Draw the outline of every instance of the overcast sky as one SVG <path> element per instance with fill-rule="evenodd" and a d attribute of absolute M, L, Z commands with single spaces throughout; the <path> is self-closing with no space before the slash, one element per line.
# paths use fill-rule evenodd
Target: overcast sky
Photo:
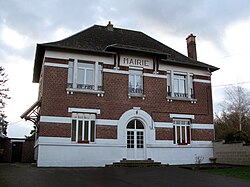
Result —
<path fill-rule="evenodd" d="M 128 0 L 124 1 L 114 0 L 7 0 L 0 0 L 0 57 L 1 61 L 0 65 L 4 67 L 6 72 L 9 76 L 8 86 L 10 90 L 9 94 L 11 97 L 5 110 L 9 124 L 8 129 L 8 137 L 22 137 L 27 134 L 28 136 L 33 124 L 20 119 L 20 115 L 37 100 L 38 90 L 38 84 L 32 83 L 34 56 L 37 43 L 41 43 L 50 42 L 62 39 L 91 26 L 95 24 L 106 25 L 110 20 L 115 27 L 137 30 L 141 31 L 160 41 L 170 47 L 186 55 L 186 42 L 185 38 L 191 33 L 197 36 L 197 48 L 198 60 L 215 66 L 221 69 L 212 75 L 213 95 L 215 110 L 219 110 L 218 105 L 223 99 L 223 90 L 226 85 L 243 83 L 242 85 L 250 90 L 250 77 L 249 73 L 250 65 L 250 0 L 153 0 Z"/>

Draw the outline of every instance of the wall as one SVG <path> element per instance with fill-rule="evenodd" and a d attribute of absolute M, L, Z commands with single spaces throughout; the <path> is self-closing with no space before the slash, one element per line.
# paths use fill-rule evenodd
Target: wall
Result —
<path fill-rule="evenodd" d="M 32 163 L 34 160 L 34 140 L 28 139 L 24 140 L 23 138 L 22 140 L 18 139 L 5 138 L 0 140 L 0 149 L 4 149 L 4 153 L 2 157 L 1 159 L 0 157 L 0 162 L 12 162 L 12 142 L 18 142 L 23 141 L 22 144 L 21 158 L 21 162 Z"/>
<path fill-rule="evenodd" d="M 245 165 L 250 166 L 250 145 L 246 145 L 243 143 L 237 143 L 225 144 L 221 141 L 222 142 L 215 142 L 213 143 L 214 149 L 214 158 L 216 158 L 216 163 L 224 164 L 241 165 Z"/>
<path fill-rule="evenodd" d="M 68 107 L 85 108 L 91 108 L 100 109 L 101 113 L 97 115 L 97 119 L 107 119 L 118 120 L 124 112 L 136 106 L 141 108 L 152 116 L 153 120 L 157 122 L 172 122 L 172 119 L 168 115 L 172 113 L 185 114 L 191 114 L 196 116 L 192 121 L 192 123 L 201 124 L 213 124 L 212 105 L 211 84 L 202 82 L 194 82 L 195 96 L 198 102 L 194 103 L 187 101 L 174 100 L 170 103 L 166 98 L 166 78 L 159 78 L 158 75 L 150 74 L 152 76 L 144 76 L 144 89 L 145 99 L 138 97 L 128 97 L 128 74 L 121 74 L 121 72 L 115 70 L 110 65 L 112 72 L 103 72 L 103 81 L 104 93 L 103 97 L 100 97 L 96 94 L 75 92 L 72 94 L 67 94 L 67 68 L 63 67 L 57 67 L 45 65 L 43 81 L 47 83 L 43 85 L 42 106 L 40 112 L 40 116 L 70 117 L 72 115 L 68 111 Z M 65 126 L 65 124 L 53 124 L 40 122 L 39 136 L 62 137 L 70 137 L 70 127 Z M 210 77 L 199 76 L 194 78 L 201 80 L 210 79 Z M 205 135 L 210 137 L 206 139 L 212 140 L 213 136 L 213 132 L 211 131 Z M 66 64 L 65 60 L 56 59 L 57 64 Z M 54 63 L 55 59 L 46 59 Z M 197 136 L 198 141 L 200 137 Z"/>
<path fill-rule="evenodd" d="M 5 138 L 6 139 L 0 139 L 0 148 L 3 149 L 4 149 L 3 154 L 0 160 L 0 162 L 11 162 L 12 150 L 12 145 L 9 139 Z"/>
<path fill-rule="evenodd" d="M 111 143 L 87 144 L 72 144 L 70 138 L 59 138 L 39 137 L 38 155 L 37 166 L 40 167 L 103 167 L 107 164 L 120 161 L 122 159 L 127 157 L 127 151 L 126 144 L 119 141 L 113 141 L 111 145 Z M 164 164 L 176 165 L 177 164 L 195 164 L 195 155 L 204 157 L 203 163 L 210 163 L 209 158 L 213 156 L 213 152 L 212 143 L 203 144 L 193 143 L 192 146 L 174 146 L 169 144 L 163 144 L 159 142 L 157 145 L 147 144 L 146 153 L 146 158 L 150 158 L 156 161 L 162 162 Z"/>
<path fill-rule="evenodd" d="M 22 150 L 22 162 L 26 163 L 30 163 L 34 162 L 34 140 L 30 140 L 28 139 L 23 143 Z"/>

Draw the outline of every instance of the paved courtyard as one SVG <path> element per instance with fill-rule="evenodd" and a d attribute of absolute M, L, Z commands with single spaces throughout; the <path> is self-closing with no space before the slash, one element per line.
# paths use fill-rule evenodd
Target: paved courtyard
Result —
<path fill-rule="evenodd" d="M 7 187 L 16 186 L 20 187 L 21 186 L 26 187 L 30 186 L 34 187 L 39 186 L 44 186 L 48 187 L 51 186 L 55 187 L 70 186 L 70 187 L 77 186 L 86 186 L 91 187 L 100 186 L 109 187 L 116 186 L 120 187 L 127 186 L 150 186 L 157 187 L 161 186 L 180 187 L 190 186 L 195 187 L 214 187 L 218 186 L 237 187 L 250 187 L 250 181 L 248 181 L 209 174 L 204 172 L 194 171 L 171 166 L 164 168 L 37 168 L 29 164 L 10 164 L 0 163 L 0 186 Z"/>

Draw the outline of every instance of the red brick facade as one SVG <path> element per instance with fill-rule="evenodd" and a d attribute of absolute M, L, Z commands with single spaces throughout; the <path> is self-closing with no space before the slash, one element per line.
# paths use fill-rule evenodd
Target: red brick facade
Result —
<path fill-rule="evenodd" d="M 34 144 L 35 144 L 34 140 L 30 139 L 28 139 L 23 143 L 22 150 L 22 162 L 29 163 L 34 162 Z"/>
<path fill-rule="evenodd" d="M 213 130 L 196 129 L 192 129 L 191 132 L 191 140 L 197 141 L 209 141 L 213 140 Z M 174 136 L 174 133 L 173 128 L 156 128 L 156 140 L 173 140 Z"/>
<path fill-rule="evenodd" d="M 166 89 L 167 80 L 162 78 L 143 76 L 143 83 L 145 99 L 144 100 L 140 97 L 128 97 L 128 75 L 105 72 L 103 74 L 103 89 L 104 93 L 103 97 L 96 96 L 98 94 L 75 92 L 72 94 L 68 94 L 66 90 L 67 86 L 68 68 L 45 66 L 42 73 L 43 78 L 41 82 L 42 88 L 40 88 L 42 98 L 40 114 L 42 116 L 71 117 L 71 113 L 67 112 L 69 107 L 84 108 L 89 108 L 100 109 L 101 113 L 97 115 L 97 119 L 107 119 L 118 120 L 124 112 L 125 112 L 136 106 L 147 112 L 152 117 L 154 121 L 161 122 L 173 122 L 169 114 L 191 114 L 196 116 L 192 123 L 205 124 L 213 124 L 212 105 L 211 83 L 194 82 L 193 84 L 195 99 L 197 99 L 197 103 L 192 103 L 189 101 L 174 100 L 170 102 L 166 99 L 167 93 Z M 39 129 L 39 136 L 66 137 L 71 137 L 71 127 L 69 124 L 45 123 L 41 122 Z M 96 128 L 96 138 L 117 139 L 117 127 L 97 125 Z M 156 140 L 173 140 L 173 134 L 172 129 L 156 128 Z M 201 136 L 197 134 L 198 130 L 192 130 L 192 140 L 213 140 L 213 131 L 205 130 L 200 131 Z M 46 61 L 62 64 L 66 64 L 65 60 L 46 58 Z M 210 77 L 194 75 L 194 79 L 210 80 Z M 105 68 L 111 68 L 114 66 L 108 65 L 104 65 Z M 126 71 L 129 68 L 122 68 Z"/>
<path fill-rule="evenodd" d="M 156 138 L 154 139 L 159 140 L 173 140 L 173 128 L 154 128 L 156 129 L 155 133 L 156 131 Z"/>
<path fill-rule="evenodd" d="M 207 141 L 213 140 L 214 138 L 214 132 L 213 130 L 203 129 L 192 129 L 191 132 L 192 136 L 192 140 Z"/>
<path fill-rule="evenodd" d="M 144 87 L 145 101 L 141 98 L 133 97 L 129 100 L 128 93 L 128 75 L 109 73 L 104 73 L 103 78 L 104 85 L 103 86 L 105 92 L 103 97 L 98 97 L 96 94 L 75 92 L 71 95 L 66 93 L 67 83 L 67 68 L 49 67 L 45 67 L 44 76 L 43 81 L 47 83 L 44 86 L 44 90 L 42 100 L 41 115 L 58 116 L 71 116 L 68 112 L 68 107 L 100 108 L 102 112 L 98 117 L 104 119 L 113 119 L 118 120 L 124 112 L 136 106 L 140 106 L 143 110 L 152 115 L 153 119 L 156 121 L 167 122 L 171 122 L 171 120 L 167 114 L 175 113 L 190 114 L 195 114 L 197 118 L 192 122 L 203 124 L 213 123 L 211 92 L 211 85 L 206 83 L 194 83 L 195 97 L 198 102 L 194 104 L 189 101 L 181 101 L 175 100 L 172 102 L 168 102 L 166 98 L 166 79 L 148 77 L 144 77 Z"/>
<path fill-rule="evenodd" d="M 56 123 L 50 123 L 40 122 L 38 131 L 40 136 L 44 136 L 59 137 L 71 137 L 71 126 L 70 124 Z"/>
<path fill-rule="evenodd" d="M 104 125 L 97 125 L 96 128 L 96 138 L 103 139 L 117 139 L 117 128 L 116 126 Z"/>

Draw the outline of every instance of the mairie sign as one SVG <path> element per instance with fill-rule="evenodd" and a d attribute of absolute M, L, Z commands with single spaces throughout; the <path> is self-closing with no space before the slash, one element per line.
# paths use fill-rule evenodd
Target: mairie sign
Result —
<path fill-rule="evenodd" d="M 142 67 L 148 69 L 152 69 L 153 67 L 153 59 L 140 57 L 125 56 L 121 55 L 120 58 L 120 65 L 123 66 L 131 66 Z"/>

